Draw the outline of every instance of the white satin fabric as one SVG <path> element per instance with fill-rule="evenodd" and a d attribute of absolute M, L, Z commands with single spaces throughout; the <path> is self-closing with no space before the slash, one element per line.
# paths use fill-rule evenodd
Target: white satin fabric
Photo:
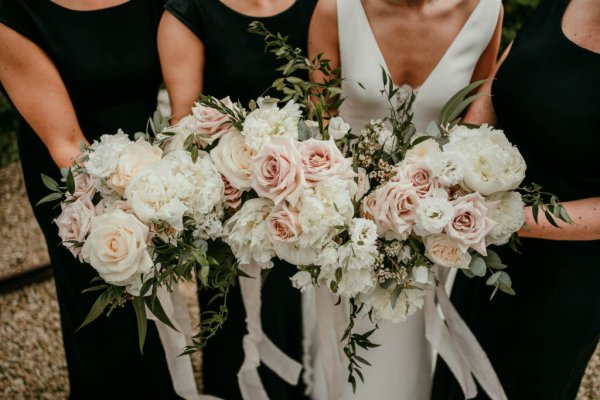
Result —
<path fill-rule="evenodd" d="M 315 293 L 309 293 L 310 300 L 305 302 L 305 320 L 316 319 L 316 344 L 308 344 L 305 348 L 312 348 L 314 353 L 310 359 L 311 381 L 311 397 L 316 400 L 362 399 L 429 400 L 432 382 L 434 352 L 428 340 L 427 334 L 436 341 L 444 330 L 432 322 L 426 334 L 425 314 L 422 309 L 402 324 L 384 324 L 372 337 L 372 341 L 383 346 L 358 353 L 373 364 L 363 368 L 365 383 L 358 382 L 356 393 L 352 393 L 351 387 L 346 381 L 347 374 L 345 358 L 338 348 L 347 310 L 344 306 L 333 306 L 336 300 L 323 288 L 318 288 Z M 381 66 L 389 73 L 385 60 L 379 48 L 360 0 L 337 0 L 338 26 L 341 67 L 343 77 L 342 92 L 346 99 L 340 110 L 340 115 L 352 126 L 354 131 L 359 131 L 372 119 L 382 118 L 389 115 L 389 104 L 380 92 L 382 88 Z M 489 43 L 495 31 L 501 6 L 501 0 L 481 0 L 458 35 L 418 91 L 414 105 L 414 120 L 417 130 L 423 131 L 429 122 L 436 120 L 443 105 L 457 92 L 470 83 L 477 62 Z M 473 393 L 470 365 L 466 360 L 461 364 L 468 395 Z M 355 326 L 355 332 L 362 333 L 373 328 L 368 320 L 359 320 Z M 456 341 L 445 335 L 446 353 L 453 353 L 449 346 Z M 439 302 L 429 298 L 429 311 Z M 492 398 L 504 398 L 500 394 Z"/>

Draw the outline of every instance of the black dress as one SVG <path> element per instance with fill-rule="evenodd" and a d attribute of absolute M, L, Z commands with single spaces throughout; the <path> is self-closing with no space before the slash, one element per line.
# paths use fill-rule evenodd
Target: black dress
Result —
<path fill-rule="evenodd" d="M 131 134 L 145 130 L 146 121 L 155 109 L 157 93 L 161 80 L 160 67 L 156 47 L 157 27 L 164 3 L 159 0 L 131 0 L 121 5 L 94 11 L 77 11 L 65 8 L 47 0 L 0 0 L 0 22 L 37 44 L 51 59 L 60 73 L 73 103 L 81 128 L 89 141 L 96 139 L 101 135 L 116 133 L 118 127 Z M 163 399 L 178 398 L 174 393 L 163 350 L 154 324 L 149 324 L 144 356 L 140 354 L 137 344 L 137 330 L 135 317 L 131 307 L 119 310 L 109 317 L 102 317 L 77 333 L 75 331 L 90 310 L 97 294 L 82 294 L 96 274 L 89 265 L 82 265 L 61 245 L 56 225 L 52 223 L 59 210 L 51 204 L 32 208 L 46 239 L 54 273 L 61 316 L 62 330 L 69 375 L 71 399 Z M 19 138 L 20 156 L 29 200 L 34 204 L 48 193 L 40 178 L 42 172 L 58 179 L 60 174 L 43 143 L 25 121 L 21 120 Z"/>
<path fill-rule="evenodd" d="M 499 295 L 489 302 L 490 289 L 479 282 L 469 281 L 460 273 L 453 290 L 452 300 L 479 340 L 496 370 L 510 400 L 528 399 L 574 399 L 587 364 L 596 346 L 600 332 L 600 241 L 555 241 L 523 239 L 522 255 L 502 249 L 501 254 L 510 271 L 516 296 Z M 499 71 L 492 90 L 499 128 L 504 129 L 509 139 L 518 146 L 528 164 L 527 180 L 541 185 L 564 201 L 600 196 L 600 127 L 600 54 L 579 47 L 565 36 L 561 27 L 562 18 L 569 0 L 545 0 L 532 15 L 516 38 L 508 57 Z M 433 392 L 433 399 L 463 399 L 462 392 L 440 359 Z M 488 398 L 482 394 L 477 398 Z"/>
<path fill-rule="evenodd" d="M 271 17 L 251 17 L 238 13 L 217 0 L 169 0 L 165 8 L 188 27 L 202 42 L 205 49 L 204 94 L 220 98 L 229 96 L 247 106 L 249 101 L 267 93 L 277 98 L 278 93 L 269 90 L 274 80 L 282 75 L 275 69 L 282 64 L 272 55 L 265 52 L 262 37 L 247 32 L 249 23 L 256 20 L 262 21 L 269 30 L 287 35 L 291 44 L 306 51 L 309 22 L 317 0 L 298 0 L 284 12 Z M 241 398 L 237 380 L 237 373 L 243 361 L 242 339 L 246 331 L 244 310 L 239 288 L 234 287 L 228 299 L 229 316 L 222 331 L 212 338 L 203 350 L 203 369 L 204 389 L 206 393 L 230 400 Z M 276 262 L 264 284 L 262 294 L 263 298 L 262 319 L 264 331 L 279 348 L 295 360 L 302 362 L 302 333 L 300 292 L 292 287 L 289 279 L 295 272 L 295 267 L 283 262 Z M 266 390 L 271 399 L 296 399 L 304 397 L 302 384 L 293 388 L 267 368 L 261 365 L 259 372 Z M 209 293 L 201 292 L 199 297 L 201 310 L 209 309 L 208 300 L 212 297 Z"/>

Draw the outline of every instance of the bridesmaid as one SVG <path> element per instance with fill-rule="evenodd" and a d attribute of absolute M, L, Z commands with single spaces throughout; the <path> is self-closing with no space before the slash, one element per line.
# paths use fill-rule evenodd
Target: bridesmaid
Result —
<path fill-rule="evenodd" d="M 502 22 L 502 6 L 500 0 L 453 0 L 445 1 L 405 0 L 320 0 L 311 23 L 309 45 L 311 57 L 321 53 L 332 60 L 334 66 L 340 66 L 343 79 L 342 94 L 346 99 L 339 110 L 340 114 L 356 131 L 360 131 L 371 119 L 383 118 L 389 115 L 389 104 L 380 91 L 383 85 L 380 72 L 383 67 L 401 91 L 415 91 L 414 120 L 417 131 L 424 131 L 429 122 L 437 119 L 442 106 L 458 91 L 473 81 L 486 78 L 492 74 L 498 51 Z M 350 384 L 344 382 L 343 399 L 374 399 L 424 400 L 430 398 L 432 381 L 432 351 L 426 338 L 424 313 L 422 309 L 401 324 L 382 324 L 370 339 L 383 346 L 359 353 L 373 365 L 364 368 L 364 384 L 358 380 L 356 393 L 352 393 Z M 325 363 L 331 363 L 332 356 L 325 353 L 331 348 L 335 348 L 337 343 L 327 343 L 325 338 L 320 338 L 315 365 L 317 372 L 313 399 L 335 398 L 339 380 Z M 365 318 L 356 322 L 356 331 L 360 333 L 372 329 L 372 324 Z M 327 377 L 323 383 L 317 379 L 322 375 Z"/>
<path fill-rule="evenodd" d="M 166 5 L 166 11 L 160 24 L 158 44 L 162 67 L 173 110 L 173 123 L 188 114 L 201 93 L 219 98 L 229 96 L 247 106 L 249 101 L 267 93 L 277 98 L 278 92 L 268 92 L 272 82 L 281 75 L 276 69 L 282 64 L 272 55 L 265 52 L 263 39 L 247 32 L 248 26 L 254 20 L 262 21 L 269 30 L 289 36 L 289 43 L 306 51 L 309 22 L 317 0 L 169 0 Z M 243 361 L 242 339 L 246 331 L 244 310 L 239 289 L 235 287 L 230 294 L 228 300 L 229 316 L 221 332 L 211 339 L 203 350 L 203 368 L 204 388 L 206 393 L 228 399 L 237 399 L 241 397 L 237 381 L 237 373 Z M 263 285 L 263 329 L 273 342 L 289 356 L 301 363 L 302 357 L 302 334 L 300 292 L 292 287 L 289 279 L 294 273 L 294 267 L 284 262 L 277 262 Z M 262 365 L 258 372 L 271 399 L 303 399 L 303 386 L 292 387 Z M 212 294 L 201 291 L 199 298 L 202 311 L 215 306 L 207 304 Z"/>
<path fill-rule="evenodd" d="M 19 141 L 20 156 L 29 200 L 34 204 L 48 193 L 40 178 L 41 172 L 59 179 L 59 167 L 67 167 L 79 152 L 80 142 L 90 142 L 105 133 L 115 133 L 119 127 L 130 133 L 145 130 L 146 121 L 156 107 L 156 98 L 161 76 L 155 38 L 163 5 L 160 0 L 105 0 L 87 1 L 65 0 L 0 0 L 0 79 L 3 89 L 21 115 Z M 133 311 L 130 306 L 116 311 L 108 318 L 101 318 L 75 334 L 96 299 L 93 294 L 82 294 L 94 276 L 92 267 L 80 264 L 61 244 L 53 220 L 59 211 L 50 204 L 32 208 L 46 238 L 55 278 L 70 385 L 70 399 L 116 399 L 149 398 L 171 399 L 178 398 L 174 392 L 162 347 L 154 324 L 149 324 L 144 356 L 137 349 L 137 328 Z"/>
<path fill-rule="evenodd" d="M 451 297 L 491 359 L 510 400 L 528 399 L 563 400 L 575 399 L 586 366 L 597 345 L 600 332 L 600 194 L 600 160 L 597 153 L 600 143 L 600 2 L 593 0 L 544 0 L 519 33 L 497 73 L 495 82 L 487 87 L 493 96 L 473 105 L 467 117 L 473 123 L 490 122 L 505 130 L 508 137 L 519 148 L 528 164 L 528 180 L 559 196 L 575 223 L 555 228 L 541 216 L 539 225 L 534 222 L 530 208 L 526 209 L 526 224 L 519 233 L 522 243 L 522 255 L 502 250 L 503 261 L 510 269 L 516 296 L 497 296 L 489 302 L 490 289 L 459 276 Z M 444 364 L 438 368 L 433 399 L 463 399 Z M 482 394 L 477 399 L 488 398 Z"/>

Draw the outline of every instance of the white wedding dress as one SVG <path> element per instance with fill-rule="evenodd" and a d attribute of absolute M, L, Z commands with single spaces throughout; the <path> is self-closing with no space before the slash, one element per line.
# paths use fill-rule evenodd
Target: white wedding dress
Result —
<path fill-rule="evenodd" d="M 356 399 L 361 400 L 427 400 L 430 396 L 433 373 L 433 351 L 426 340 L 424 315 L 422 309 L 403 323 L 382 325 L 371 339 L 382 346 L 359 353 L 373 365 L 363 367 L 364 384 L 357 377 L 357 391 L 353 393 L 350 385 L 345 380 L 347 376 L 346 361 L 343 355 L 333 362 L 331 354 L 325 347 L 335 346 L 339 338 L 332 333 L 325 335 L 313 334 L 314 345 L 312 361 L 312 388 L 311 397 L 316 400 Z M 342 92 L 346 99 L 341 108 L 340 115 L 356 130 L 360 131 L 371 119 L 383 118 L 389 115 L 389 104 L 380 92 L 383 86 L 381 74 L 381 66 L 389 72 L 382 53 L 377 43 L 360 0 L 337 0 L 338 26 L 341 67 L 343 77 Z M 428 123 L 437 119 L 441 107 L 458 91 L 470 83 L 476 64 L 492 38 L 497 25 L 502 0 L 481 0 L 462 29 L 426 80 L 418 89 L 413 107 L 415 124 L 418 131 L 423 131 Z M 326 303 L 336 301 L 330 294 L 327 298 L 324 288 L 318 288 L 316 305 L 316 330 L 324 328 L 318 325 L 328 323 L 334 313 L 344 313 L 344 306 L 338 306 L 332 309 Z M 357 321 L 354 332 L 361 333 L 373 328 L 368 319 Z M 343 385 L 332 391 L 332 385 Z M 343 371 L 330 371 L 341 366 Z"/>

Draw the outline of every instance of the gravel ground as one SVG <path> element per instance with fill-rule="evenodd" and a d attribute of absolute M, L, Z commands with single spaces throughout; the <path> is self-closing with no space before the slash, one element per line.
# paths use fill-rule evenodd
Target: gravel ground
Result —
<path fill-rule="evenodd" d="M 0 295 L 0 371 L 0 398 L 13 400 L 30 399 L 57 400 L 66 399 L 68 386 L 58 311 L 54 284 L 51 279 Z M 23 185 L 18 164 L 14 164 L 0 170 L 0 236 L 0 280 L 9 274 L 27 270 L 47 261 L 46 251 L 41 234 L 31 214 L 31 208 L 25 198 Z M 600 346 L 587 369 L 577 400 L 600 400 Z M 182 291 L 188 303 L 193 320 L 198 323 L 198 309 L 194 285 L 184 285 Z M 200 354 L 195 353 L 193 360 L 199 382 Z M 14 243 L 27 243 L 27 246 L 15 246 Z"/>

